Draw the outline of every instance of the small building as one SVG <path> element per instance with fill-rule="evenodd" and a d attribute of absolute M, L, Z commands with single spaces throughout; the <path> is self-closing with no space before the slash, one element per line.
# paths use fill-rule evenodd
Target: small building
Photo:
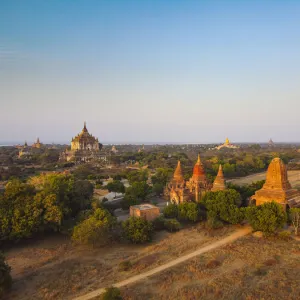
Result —
<path fill-rule="evenodd" d="M 158 207 L 151 204 L 140 204 L 142 205 L 138 205 L 130 206 L 130 216 L 133 217 L 140 217 L 148 221 L 151 221 L 155 219 L 160 215 L 160 211 Z"/>

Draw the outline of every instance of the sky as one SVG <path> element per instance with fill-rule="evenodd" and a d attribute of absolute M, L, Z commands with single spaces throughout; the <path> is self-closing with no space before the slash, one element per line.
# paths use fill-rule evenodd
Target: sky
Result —
<path fill-rule="evenodd" d="M 80 132 L 85 121 L 90 132 L 103 143 L 175 142 L 192 143 L 222 143 L 227 136 L 233 142 L 266 142 L 271 138 L 276 142 L 300 142 L 300 16 L 300 1 L 282 0 L 217 1 L 165 0 L 106 0 L 73 0 L 31 1 L 0 0 L 0 143 L 34 141 L 38 136 L 42 142 L 69 143 L 72 137 Z"/>

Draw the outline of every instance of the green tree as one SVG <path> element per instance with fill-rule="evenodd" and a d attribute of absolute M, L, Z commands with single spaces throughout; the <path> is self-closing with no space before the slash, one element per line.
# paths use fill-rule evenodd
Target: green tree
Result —
<path fill-rule="evenodd" d="M 152 189 L 154 193 L 158 196 L 162 194 L 164 189 L 164 185 L 160 183 L 156 183 L 154 184 Z"/>
<path fill-rule="evenodd" d="M 115 192 L 115 196 L 116 198 L 116 193 L 123 193 L 125 192 L 125 188 L 123 183 L 122 182 L 118 180 L 114 180 L 114 181 L 108 183 L 107 186 L 106 186 L 110 193 L 111 192 Z"/>
<path fill-rule="evenodd" d="M 204 195 L 203 199 L 203 203 L 207 210 L 208 218 L 215 219 L 215 218 L 232 224 L 236 224 L 241 222 L 244 218 L 243 211 L 238 208 L 241 204 L 241 196 L 236 190 L 230 189 L 225 191 L 209 192 Z"/>
<path fill-rule="evenodd" d="M 178 206 L 175 204 L 172 203 L 166 206 L 165 207 L 163 213 L 166 218 L 177 218 L 178 214 Z"/>
<path fill-rule="evenodd" d="M 10 274 L 11 270 L 10 266 L 5 262 L 5 258 L 3 254 L 0 251 L 0 299 L 10 288 L 12 283 L 12 279 Z"/>
<path fill-rule="evenodd" d="M 131 185 L 135 182 L 146 182 L 148 178 L 148 171 L 146 170 L 139 170 L 137 171 L 132 171 L 128 173 L 127 178 L 129 182 Z"/>
<path fill-rule="evenodd" d="M 122 201 L 121 202 L 121 206 L 123 210 L 127 210 L 131 207 L 129 206 L 137 205 L 141 203 L 141 201 L 133 195 L 129 193 L 126 193 Z"/>
<path fill-rule="evenodd" d="M 151 180 L 154 186 L 156 184 L 161 184 L 164 186 L 165 186 L 172 176 L 174 170 L 170 168 L 157 168 L 156 173 L 155 175 L 151 177 Z"/>
<path fill-rule="evenodd" d="M 165 219 L 164 224 L 165 229 L 170 232 L 172 232 L 179 231 L 181 228 L 181 224 L 175 219 Z"/>
<path fill-rule="evenodd" d="M 148 221 L 141 218 L 130 217 L 130 218 L 122 223 L 122 224 L 124 235 L 128 240 L 134 243 L 143 243 L 148 242 L 152 240 L 153 231 L 153 227 L 151 223 L 151 222 Z"/>
<path fill-rule="evenodd" d="M 96 246 L 103 246 L 109 243 L 113 240 L 113 231 L 116 226 L 117 222 L 116 218 L 110 214 L 107 210 L 99 208 L 94 211 L 93 215 L 86 219 L 76 226 L 74 228 L 73 232 L 72 239 L 75 243 Z"/>
<path fill-rule="evenodd" d="M 13 239 L 19 239 L 31 236 L 33 233 L 38 231 L 41 221 L 40 214 L 41 216 L 41 208 L 34 200 L 35 191 L 33 186 L 22 182 L 18 180 L 15 180 L 8 182 L 5 188 L 4 196 L 0 198 L 0 240 Z"/>
<path fill-rule="evenodd" d="M 127 196 L 129 194 L 133 197 L 141 200 L 145 200 L 146 196 L 151 192 L 151 189 L 149 185 L 144 181 L 139 181 L 141 182 L 133 182 L 131 186 L 126 189 L 126 192 Z"/>
<path fill-rule="evenodd" d="M 289 212 L 290 212 L 290 217 L 292 224 L 294 228 L 295 235 L 298 235 L 298 230 L 300 226 L 300 208 L 291 208 Z"/>
<path fill-rule="evenodd" d="M 115 287 L 109 287 L 108 289 L 107 287 L 104 293 L 101 297 L 101 300 L 122 300 L 121 293 L 119 289 Z"/>
<path fill-rule="evenodd" d="M 280 205 L 275 202 L 267 202 L 262 205 L 256 206 L 252 206 L 245 208 L 245 215 L 247 220 L 255 231 L 261 231 L 267 235 L 274 234 L 278 229 L 282 228 L 285 223 L 287 219 L 286 213 Z"/>
<path fill-rule="evenodd" d="M 195 222 L 199 220 L 200 218 L 200 213 L 199 208 L 197 204 L 193 202 L 183 202 L 178 205 L 178 219 L 184 221 L 190 221 Z"/>

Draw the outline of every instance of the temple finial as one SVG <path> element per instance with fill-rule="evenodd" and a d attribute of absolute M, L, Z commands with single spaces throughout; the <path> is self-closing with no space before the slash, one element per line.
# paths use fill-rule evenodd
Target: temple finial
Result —
<path fill-rule="evenodd" d="M 202 163 L 201 162 L 200 154 L 198 153 L 197 165 L 198 164 Z"/>

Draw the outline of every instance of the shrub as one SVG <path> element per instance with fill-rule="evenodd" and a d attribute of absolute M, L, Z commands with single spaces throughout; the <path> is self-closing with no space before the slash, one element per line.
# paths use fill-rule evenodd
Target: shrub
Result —
<path fill-rule="evenodd" d="M 180 203 L 178 206 L 178 219 L 184 221 L 190 221 L 195 222 L 199 220 L 200 218 L 200 212 L 197 204 L 192 202 L 183 202 L 185 203 Z"/>
<path fill-rule="evenodd" d="M 130 207 L 131 206 L 140 204 L 142 202 L 139 199 L 130 194 L 125 194 L 125 195 L 122 201 L 121 202 L 121 206 L 123 210 L 128 210 Z"/>
<path fill-rule="evenodd" d="M 164 208 L 164 209 L 163 213 L 166 218 L 177 218 L 178 214 L 178 206 L 175 204 L 170 204 L 168 205 Z"/>
<path fill-rule="evenodd" d="M 11 269 L 5 261 L 5 259 L 4 255 L 0 252 L 0 299 L 4 294 L 4 293 L 8 291 L 10 289 L 12 282 L 11 276 L 10 273 Z"/>
<path fill-rule="evenodd" d="M 116 218 L 111 215 L 108 211 L 104 209 L 98 208 L 90 217 L 83 221 L 78 225 L 74 227 L 72 239 L 75 243 L 96 246 L 102 246 L 110 242 L 113 238 L 113 230 L 116 225 Z"/>
<path fill-rule="evenodd" d="M 128 261 L 122 261 L 119 265 L 118 269 L 121 271 L 127 271 L 131 269 L 132 265 L 131 261 L 127 260 Z"/>
<path fill-rule="evenodd" d="M 213 259 L 209 261 L 208 261 L 206 265 L 207 268 L 212 269 L 217 267 L 221 265 L 221 262 L 219 260 Z"/>
<path fill-rule="evenodd" d="M 278 233 L 278 238 L 282 239 L 283 240 L 289 240 L 291 237 L 291 232 L 289 231 L 282 231 Z"/>
<path fill-rule="evenodd" d="M 223 227 L 224 226 L 223 222 L 218 219 L 214 217 L 209 217 L 206 222 L 206 228 L 209 229 L 218 229 Z"/>
<path fill-rule="evenodd" d="M 121 293 L 119 289 L 115 287 L 109 287 L 111 288 L 106 288 L 105 293 L 101 296 L 101 300 L 122 300 Z"/>
<path fill-rule="evenodd" d="M 265 276 L 267 274 L 267 270 L 262 266 L 261 265 L 257 265 L 255 268 L 254 272 L 253 273 L 254 275 L 259 276 Z"/>
<path fill-rule="evenodd" d="M 130 218 L 122 223 L 123 232 L 125 237 L 130 241 L 134 243 L 144 243 L 152 240 L 153 230 L 153 228 L 152 223 L 147 221 L 142 218 L 140 218 L 130 217 Z"/>
<path fill-rule="evenodd" d="M 152 224 L 154 229 L 155 230 L 160 231 L 158 230 L 162 230 L 166 227 L 164 226 L 165 218 L 162 216 L 161 216 L 157 217 L 157 218 L 153 220 Z"/>
<path fill-rule="evenodd" d="M 164 223 L 164 226 L 167 231 L 172 232 L 179 231 L 181 228 L 181 224 L 175 219 L 166 219 Z"/>
<path fill-rule="evenodd" d="M 246 219 L 247 219 L 254 231 L 262 231 L 266 235 L 274 234 L 276 230 L 282 228 L 285 223 L 287 218 L 286 213 L 280 205 L 275 202 L 269 202 L 262 205 L 247 207 L 245 210 Z"/>

